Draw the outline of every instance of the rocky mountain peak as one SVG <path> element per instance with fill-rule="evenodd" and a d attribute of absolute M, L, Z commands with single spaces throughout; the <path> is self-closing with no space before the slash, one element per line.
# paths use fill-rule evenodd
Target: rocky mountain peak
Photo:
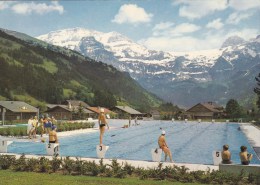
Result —
<path fill-rule="evenodd" d="M 232 36 L 230 37 L 224 41 L 224 42 L 221 47 L 222 48 L 224 48 L 230 46 L 235 46 L 245 43 L 245 40 L 242 38 L 238 36 Z"/>

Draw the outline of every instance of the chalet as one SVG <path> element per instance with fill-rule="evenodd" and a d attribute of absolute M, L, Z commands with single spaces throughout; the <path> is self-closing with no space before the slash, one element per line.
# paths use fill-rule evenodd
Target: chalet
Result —
<path fill-rule="evenodd" d="M 190 115 L 192 119 L 209 119 L 218 118 L 222 116 L 224 108 L 221 106 L 220 106 L 213 102 L 207 102 L 205 103 L 199 103 L 187 110 L 186 113 Z"/>
<path fill-rule="evenodd" d="M 160 112 L 158 110 L 154 109 L 150 111 L 150 113 L 151 117 L 155 120 L 159 120 L 161 117 Z"/>
<path fill-rule="evenodd" d="M 131 118 L 139 117 L 143 117 L 144 114 L 128 106 L 116 106 L 110 110 L 112 110 L 112 111 L 117 113 L 119 118 L 127 118 L 130 114 Z"/>
<path fill-rule="evenodd" d="M 2 118 L 2 119 L 10 121 L 18 120 L 22 121 L 27 120 L 32 116 L 37 116 L 38 112 L 38 109 L 24 102 L 20 101 L 0 101 L 0 110 Z"/>
<path fill-rule="evenodd" d="M 48 104 L 47 106 L 48 110 L 44 112 L 50 115 L 55 117 L 58 120 L 70 120 L 79 119 L 79 117 L 77 113 L 79 112 L 80 106 L 72 106 L 56 104 Z M 95 113 L 92 111 L 83 107 L 82 108 L 82 112 L 81 119 L 85 119 L 93 116 Z"/>
<path fill-rule="evenodd" d="M 81 106 L 85 108 L 90 107 L 88 104 L 82 101 L 78 100 L 66 100 L 64 103 L 64 104 L 72 107 L 76 107 Z"/>

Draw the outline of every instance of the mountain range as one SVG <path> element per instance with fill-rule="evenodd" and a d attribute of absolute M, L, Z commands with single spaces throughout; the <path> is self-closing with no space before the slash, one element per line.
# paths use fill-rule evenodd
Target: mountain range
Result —
<path fill-rule="evenodd" d="M 115 32 L 104 33 L 98 31 L 81 28 L 73 28 L 55 31 L 37 37 L 38 39 L 51 44 L 74 50 L 97 61 L 101 61 L 108 64 L 112 65 L 120 71 L 128 72 L 139 84 L 149 91 L 155 94 L 164 100 L 178 105 L 182 107 L 188 107 L 200 102 L 213 101 L 222 105 L 225 105 L 229 99 L 237 99 L 241 105 L 251 108 L 254 106 L 256 99 L 253 89 L 256 85 L 255 78 L 260 71 L 260 36 L 247 41 L 237 36 L 229 37 L 223 44 L 221 48 L 209 50 L 192 52 L 169 52 L 150 50 L 140 44 L 136 43 L 122 34 Z"/>
<path fill-rule="evenodd" d="M 121 72 L 112 66 L 101 62 L 97 62 L 92 59 L 85 57 L 76 51 L 57 46 L 52 45 L 22 33 L 3 29 L 0 29 L 0 95 L 0 100 L 21 100 L 43 109 L 46 103 L 60 103 L 68 99 L 75 99 L 84 101 L 92 106 L 102 106 L 110 108 L 116 105 L 129 105 L 140 111 L 148 111 L 152 107 L 157 107 L 163 102 L 158 97 L 150 93 L 142 87 L 125 72 Z"/>

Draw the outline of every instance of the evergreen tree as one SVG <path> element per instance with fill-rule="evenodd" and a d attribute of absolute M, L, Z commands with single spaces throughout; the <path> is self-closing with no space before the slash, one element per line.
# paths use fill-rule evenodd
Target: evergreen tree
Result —
<path fill-rule="evenodd" d="M 258 97 L 257 104 L 257 105 L 260 110 L 260 72 L 258 76 L 258 77 L 255 78 L 257 82 L 257 84 L 258 86 L 254 88 L 254 92 L 256 93 Z"/>
<path fill-rule="evenodd" d="M 228 117 L 233 119 L 234 121 L 234 118 L 239 118 L 237 117 L 241 116 L 241 108 L 237 101 L 233 99 L 231 99 L 227 102 L 226 107 L 226 112 Z"/>

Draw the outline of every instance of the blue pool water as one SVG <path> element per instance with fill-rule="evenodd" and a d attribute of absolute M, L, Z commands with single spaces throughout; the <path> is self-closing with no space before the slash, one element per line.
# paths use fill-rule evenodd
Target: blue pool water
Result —
<path fill-rule="evenodd" d="M 125 124 L 128 124 L 128 120 L 109 120 L 110 126 L 118 127 L 105 132 L 104 140 L 104 144 L 110 146 L 110 147 L 106 154 L 106 158 L 111 158 L 137 160 L 151 160 L 151 149 L 157 147 L 157 140 L 161 133 L 160 127 L 166 131 L 166 140 L 172 152 L 174 161 L 180 163 L 190 163 L 213 164 L 212 151 L 217 150 L 221 150 L 224 144 L 229 144 L 232 156 L 232 161 L 236 163 L 240 163 L 239 154 L 241 145 L 247 146 L 249 153 L 253 153 L 254 157 L 251 163 L 260 164 L 260 162 L 257 157 L 244 134 L 237 129 L 240 125 L 232 123 L 206 123 L 188 122 L 188 123 L 172 121 L 138 121 L 142 125 L 129 127 L 128 129 L 119 128 Z M 90 157 L 96 158 L 96 147 L 99 143 L 99 132 L 92 132 L 59 138 L 60 146 L 60 156 L 67 156 Z M 9 152 L 14 153 L 37 154 L 46 155 L 45 144 L 32 142 L 14 142 L 8 148 Z"/>

